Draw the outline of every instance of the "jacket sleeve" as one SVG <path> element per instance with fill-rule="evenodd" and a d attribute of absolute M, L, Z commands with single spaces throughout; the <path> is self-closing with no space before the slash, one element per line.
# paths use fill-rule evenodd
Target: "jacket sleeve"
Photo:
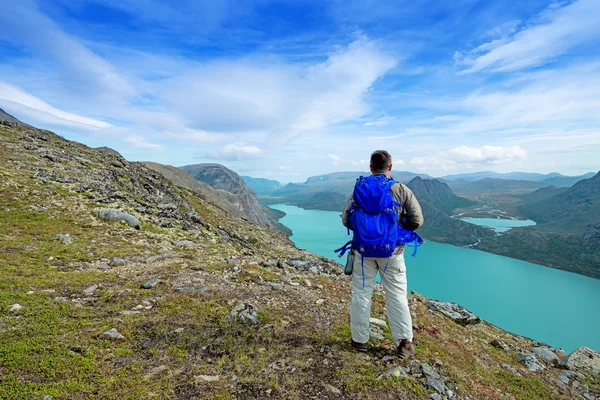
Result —
<path fill-rule="evenodd" d="M 348 224 L 348 210 L 349 210 L 351 206 L 353 201 L 353 197 L 351 196 L 350 196 L 346 203 L 341 216 L 342 218 L 342 222 L 345 227 L 349 227 Z"/>
<path fill-rule="evenodd" d="M 415 230 L 424 224 L 424 219 L 421 207 L 417 199 L 409 188 L 402 184 L 397 185 L 397 196 L 399 197 L 402 208 L 400 218 L 401 227 L 411 230 Z"/>

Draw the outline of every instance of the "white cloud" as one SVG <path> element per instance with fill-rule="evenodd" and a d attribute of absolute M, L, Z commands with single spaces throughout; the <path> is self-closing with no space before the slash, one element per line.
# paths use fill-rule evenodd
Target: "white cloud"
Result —
<path fill-rule="evenodd" d="M 385 126 L 395 119 L 395 117 L 389 116 L 385 116 L 365 123 L 362 125 L 366 127 L 374 126 L 376 127 Z"/>
<path fill-rule="evenodd" d="M 447 152 L 448 158 L 457 163 L 468 164 L 474 164 L 491 165 L 503 163 L 508 161 L 523 160 L 527 157 L 527 152 L 518 146 L 511 146 L 507 147 L 486 145 L 478 148 L 465 146 L 461 146 L 451 149 Z"/>
<path fill-rule="evenodd" d="M 280 170 L 289 170 L 293 168 L 289 166 L 288 166 L 278 166 L 277 168 Z"/>
<path fill-rule="evenodd" d="M 342 158 L 339 156 L 332 154 L 328 154 L 328 157 L 331 161 L 331 165 L 335 166 L 340 164 L 342 162 Z"/>
<path fill-rule="evenodd" d="M 222 147 L 218 154 L 219 158 L 230 160 L 242 160 L 261 157 L 265 151 L 259 147 L 251 145 L 248 145 L 244 142 L 238 142 L 236 143 L 232 143 Z"/>
<path fill-rule="evenodd" d="M 147 141 L 144 137 L 138 135 L 134 135 L 127 138 L 126 139 L 127 142 L 138 148 L 144 149 L 159 150 L 163 150 L 164 146 L 160 144 L 151 143 Z"/>
<path fill-rule="evenodd" d="M 551 6 L 547 11 L 540 16 L 541 22 L 532 25 L 528 25 L 510 37 L 502 37 L 483 44 L 466 55 L 455 55 L 455 60 L 466 67 L 465 72 L 474 72 L 483 70 L 502 71 L 513 71 L 545 64 L 583 44 L 600 40 L 600 25 L 597 20 L 600 13 L 600 2 L 596 0 L 578 0 L 562 7 Z"/>
<path fill-rule="evenodd" d="M 0 82 L 0 104 L 6 108 L 14 109 L 16 113 L 21 114 L 36 122 L 46 123 L 55 125 L 70 126 L 75 126 L 94 129 L 111 127 L 113 125 L 98 120 L 81 116 L 61 110 L 50 105 L 44 101 L 12 85 Z"/>

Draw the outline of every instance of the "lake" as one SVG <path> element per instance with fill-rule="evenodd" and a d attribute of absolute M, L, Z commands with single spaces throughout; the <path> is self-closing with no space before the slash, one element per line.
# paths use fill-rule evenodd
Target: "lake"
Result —
<path fill-rule="evenodd" d="M 419 248 L 416 258 L 406 255 L 407 270 L 409 290 L 413 290 L 435 299 L 455 302 L 474 312 L 481 318 L 508 331 L 559 347 L 568 352 L 585 345 L 600 352 L 600 280 L 595 279 L 477 250 L 428 241 Z M 316 210 L 305 210 L 294 206 L 274 205 L 270 207 L 283 211 L 288 214 L 279 221 L 292 229 L 294 234 L 291 238 L 298 247 L 323 256 L 340 261 L 333 251 L 349 240 L 346 230 L 341 224 L 340 213 Z"/>
<path fill-rule="evenodd" d="M 505 219 L 506 218 L 485 218 L 467 217 L 459 218 L 463 221 L 474 224 L 494 229 L 498 233 L 506 232 L 507 231 L 514 227 L 518 227 L 531 226 L 537 224 L 531 220 Z"/>

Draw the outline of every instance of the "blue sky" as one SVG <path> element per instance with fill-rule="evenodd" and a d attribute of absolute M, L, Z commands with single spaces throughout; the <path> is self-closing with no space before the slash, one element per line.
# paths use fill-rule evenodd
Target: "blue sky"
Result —
<path fill-rule="evenodd" d="M 367 170 L 370 151 L 386 148 L 394 157 L 394 168 L 437 175 L 484 170 L 558 172 L 574 175 L 599 170 L 600 136 L 600 0 L 555 1 L 387 1 L 225 0 L 221 1 L 95 0 L 0 0 L 0 107 L 21 119 L 91 146 L 112 146 L 130 160 L 149 160 L 178 166 L 202 162 L 220 162 L 242 174 L 296 182 L 309 176 L 340 170 Z"/>

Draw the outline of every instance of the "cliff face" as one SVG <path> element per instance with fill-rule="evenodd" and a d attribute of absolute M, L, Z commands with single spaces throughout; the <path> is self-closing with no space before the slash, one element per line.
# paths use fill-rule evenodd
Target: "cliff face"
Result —
<path fill-rule="evenodd" d="M 180 168 L 196 180 L 205 184 L 216 190 L 231 205 L 237 210 L 236 213 L 253 222 L 263 225 L 272 225 L 290 235 L 292 231 L 280 224 L 277 220 L 277 215 L 271 209 L 260 203 L 255 193 L 244 181 L 238 174 L 219 164 L 197 164 L 185 166 Z"/>
<path fill-rule="evenodd" d="M 374 294 L 372 316 L 385 320 L 373 326 L 368 357 L 351 349 L 348 318 L 350 283 L 336 263 L 295 248 L 282 232 L 235 217 L 195 192 L 176 185 L 155 170 L 24 125 L 0 122 L 0 369 L 0 398 L 119 399 L 123 398 L 222 399 L 292 398 L 345 399 L 485 399 L 597 398 L 600 388 L 593 368 L 597 353 L 583 350 L 564 360 L 565 365 L 557 369 L 551 355 L 561 356 L 560 351 L 504 331 L 471 316 L 458 306 L 430 301 L 419 295 L 410 295 L 417 351 L 415 361 L 395 358 L 385 317 L 385 300 L 379 287 Z M 127 213 L 139 220 L 139 231 L 122 222 L 99 219 L 94 208 L 113 208 Z"/>

